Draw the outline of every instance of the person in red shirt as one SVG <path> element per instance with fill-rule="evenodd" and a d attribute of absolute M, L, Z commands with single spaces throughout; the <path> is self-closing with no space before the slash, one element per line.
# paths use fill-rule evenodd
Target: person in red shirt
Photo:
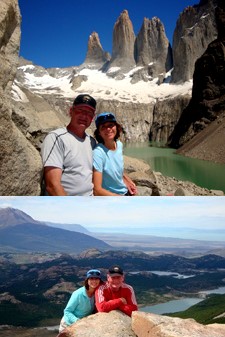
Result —
<path fill-rule="evenodd" d="M 109 268 L 107 275 L 107 282 L 96 290 L 95 296 L 96 306 L 98 312 L 109 312 L 113 310 L 119 310 L 131 317 L 132 311 L 138 310 L 137 304 L 134 291 L 132 287 L 124 282 L 124 273 L 121 267 L 116 265 Z"/>

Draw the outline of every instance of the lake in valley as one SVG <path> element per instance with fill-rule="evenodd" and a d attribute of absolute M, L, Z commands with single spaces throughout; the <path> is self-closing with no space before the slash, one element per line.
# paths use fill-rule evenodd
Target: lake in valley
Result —
<path fill-rule="evenodd" d="M 205 296 L 209 294 L 224 294 L 225 292 L 225 287 L 219 287 L 219 288 L 211 290 L 199 292 L 200 296 L 204 295 L 203 296 L 202 298 L 195 297 L 189 298 L 184 298 L 177 300 L 173 300 L 163 303 L 150 306 L 147 306 L 140 308 L 140 312 L 141 311 L 158 314 L 174 313 L 179 311 L 183 311 L 196 304 L 204 300 Z"/>
<path fill-rule="evenodd" d="M 225 180 L 224 176 L 225 170 L 225 164 L 218 164 L 208 161 L 200 160 L 187 157 L 181 155 L 175 154 L 175 150 L 170 148 L 165 148 L 153 146 L 149 143 L 140 143 L 136 144 L 124 144 L 124 153 L 125 155 L 146 161 L 151 167 L 154 171 L 161 172 L 165 176 L 173 177 L 179 180 L 192 182 L 201 187 L 209 189 L 218 190 L 222 190 L 225 194 Z"/>

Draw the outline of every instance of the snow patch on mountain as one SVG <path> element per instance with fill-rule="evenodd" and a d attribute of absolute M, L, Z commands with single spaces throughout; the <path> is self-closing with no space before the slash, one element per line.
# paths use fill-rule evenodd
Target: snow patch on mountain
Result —
<path fill-rule="evenodd" d="M 72 69 L 61 73 L 61 78 L 58 74 L 54 77 L 49 74 L 47 70 L 43 68 L 36 71 L 34 66 L 29 65 L 18 68 L 23 71 L 23 83 L 19 82 L 15 80 L 12 89 L 12 93 L 14 100 L 26 102 L 27 100 L 26 96 L 20 89 L 21 85 L 25 88 L 36 94 L 40 93 L 42 95 L 56 94 L 66 98 L 73 98 L 79 93 L 87 92 L 97 99 L 114 100 L 125 102 L 145 103 L 146 104 L 151 103 L 171 97 L 188 94 L 191 96 L 192 84 L 192 80 L 186 82 L 181 84 L 173 84 L 165 83 L 158 85 L 158 78 L 147 81 L 140 81 L 135 84 L 131 83 L 132 76 L 134 72 L 138 71 L 140 67 L 136 67 L 124 75 L 124 80 L 117 80 L 98 70 L 89 69 L 85 68 L 79 71 L 77 71 L 75 76 L 86 76 L 87 80 L 82 82 L 76 91 L 72 90 L 72 81 L 71 79 Z M 166 76 L 169 78 L 172 72 L 168 72 Z"/>

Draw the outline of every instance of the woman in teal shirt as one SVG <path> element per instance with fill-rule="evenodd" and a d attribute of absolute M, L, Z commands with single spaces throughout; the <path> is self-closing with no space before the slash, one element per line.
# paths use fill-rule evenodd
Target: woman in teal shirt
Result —
<path fill-rule="evenodd" d="M 64 315 L 60 323 L 59 332 L 60 332 L 68 326 L 74 323 L 78 320 L 91 314 L 94 312 L 95 304 L 95 298 L 94 294 L 99 285 L 103 283 L 101 276 L 101 271 L 94 269 L 87 271 L 86 278 L 84 282 L 84 286 L 74 291 L 71 296 L 64 311 Z"/>
<path fill-rule="evenodd" d="M 98 115 L 95 122 L 97 128 L 94 133 L 96 139 L 98 143 L 93 152 L 93 173 L 94 195 L 99 196 L 115 196 L 136 195 L 137 191 L 136 187 L 132 180 L 128 176 L 124 174 L 123 151 L 123 145 L 119 139 L 122 128 L 117 122 L 114 114 L 109 112 L 103 112 Z"/>

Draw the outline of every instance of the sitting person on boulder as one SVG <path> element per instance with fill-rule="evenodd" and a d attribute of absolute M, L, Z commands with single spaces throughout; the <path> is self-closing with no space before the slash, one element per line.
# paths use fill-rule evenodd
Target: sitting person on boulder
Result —
<path fill-rule="evenodd" d="M 102 112 L 95 118 L 96 129 L 94 133 L 96 139 L 98 143 L 93 152 L 93 172 L 94 194 L 96 196 L 132 196 L 137 195 L 137 188 L 133 181 L 124 173 L 123 150 L 123 145 L 119 138 L 123 127 L 117 123 L 115 115 L 110 112 Z"/>
<path fill-rule="evenodd" d="M 113 310 L 119 310 L 131 317 L 132 311 L 138 310 L 137 304 L 134 291 L 132 287 L 124 282 L 124 273 L 121 267 L 116 265 L 109 268 L 107 275 L 107 282 L 99 287 L 96 291 L 95 294 L 96 307 L 99 312 L 109 312 Z"/>
<path fill-rule="evenodd" d="M 91 314 L 94 313 L 95 307 L 95 297 L 94 295 L 96 290 L 100 284 L 104 284 L 101 278 L 101 271 L 94 269 L 87 271 L 86 278 L 84 282 L 84 286 L 74 291 L 71 296 L 64 310 L 64 315 L 61 320 L 59 328 L 59 332 L 63 331 L 67 327 L 74 323 L 78 320 Z"/>

